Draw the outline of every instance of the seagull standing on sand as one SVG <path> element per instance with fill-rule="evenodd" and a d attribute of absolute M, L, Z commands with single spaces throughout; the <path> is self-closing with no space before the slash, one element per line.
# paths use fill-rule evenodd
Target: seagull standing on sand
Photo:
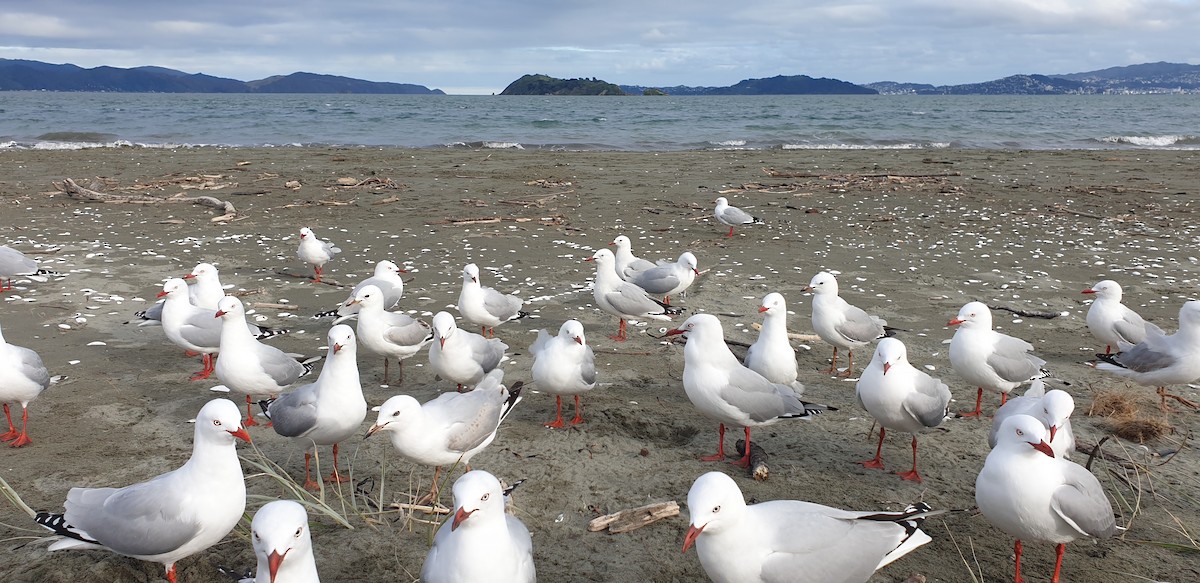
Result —
<path fill-rule="evenodd" d="M 1200 301 L 1193 300 L 1184 303 L 1179 312 L 1179 327 L 1176 333 L 1168 335 L 1156 329 L 1148 330 L 1146 338 L 1140 343 L 1114 354 L 1096 354 L 1100 362 L 1094 363 L 1097 369 L 1124 377 L 1144 386 L 1156 386 L 1160 399 L 1160 406 L 1164 411 L 1169 409 L 1165 399 L 1172 398 L 1189 407 L 1196 408 L 1200 405 L 1180 396 L 1166 393 L 1166 385 L 1191 383 L 1200 378 Z"/>
<path fill-rule="evenodd" d="M 34 276 L 45 271 L 39 270 L 37 261 L 17 250 L 7 246 L 0 246 L 0 292 L 12 290 L 12 278 L 18 276 Z"/>
<path fill-rule="evenodd" d="M 981 408 L 982 396 L 985 388 L 1001 391 L 1001 406 L 1006 402 L 1008 393 L 1018 386 L 1049 375 L 1042 368 L 1046 361 L 1031 354 L 1033 345 L 1023 340 L 992 330 L 992 315 L 987 305 L 981 302 L 969 302 L 962 307 L 956 317 L 948 322 L 949 326 L 959 326 L 952 339 L 949 348 L 949 357 L 953 370 L 967 382 L 978 386 L 977 401 L 975 411 L 959 414 L 963 417 L 978 417 L 982 415 Z"/>
<path fill-rule="evenodd" d="M 181 278 L 171 278 L 166 281 L 157 297 L 164 299 L 160 316 L 164 334 L 170 341 L 190 354 L 199 353 L 202 358 L 203 369 L 191 376 L 191 381 L 206 379 L 214 372 L 215 354 L 219 351 L 222 328 L 222 322 L 212 317 L 216 308 L 208 309 L 193 305 L 189 300 L 187 283 Z"/>
<path fill-rule="evenodd" d="M 301 386 L 269 402 L 266 412 L 273 428 L 279 435 L 296 439 L 305 445 L 305 488 L 315 490 L 321 486 L 311 478 L 310 470 L 311 452 L 317 446 L 332 445 L 333 469 L 326 481 L 336 483 L 347 482 L 348 478 L 338 473 L 338 444 L 352 435 L 358 430 L 366 416 L 367 405 L 362 392 L 356 356 L 356 343 L 354 331 L 348 325 L 335 325 L 328 332 L 328 351 L 323 368 L 315 382 Z"/>
<path fill-rule="evenodd" d="M 575 402 L 575 416 L 570 422 L 571 426 L 583 422 L 580 403 L 580 395 L 596 386 L 596 375 L 593 349 L 585 343 L 583 325 L 576 320 L 567 320 L 561 326 L 556 336 L 552 336 L 545 329 L 539 330 L 538 339 L 528 348 L 534 359 L 531 372 L 532 378 L 538 389 L 554 395 L 556 399 L 556 419 L 543 425 L 557 429 L 564 426 L 562 414 L 562 395 L 573 395 Z"/>
<path fill-rule="evenodd" d="M 253 395 L 276 396 L 286 387 L 294 383 L 302 376 L 312 371 L 312 366 L 298 361 L 292 356 L 275 347 L 264 344 L 255 339 L 246 326 L 244 305 L 237 297 L 227 296 L 218 303 L 218 310 L 214 316 L 222 321 L 219 351 L 222 355 L 213 367 L 216 375 L 227 388 L 246 395 L 247 416 L 243 423 L 247 426 L 259 425 L 252 415 Z"/>
<path fill-rule="evenodd" d="M 607 249 L 598 249 L 591 258 L 584 259 L 596 263 L 596 276 L 593 288 L 593 296 L 598 307 L 605 312 L 617 316 L 620 320 L 618 334 L 609 338 L 618 341 L 625 341 L 627 337 L 627 318 L 649 318 L 659 320 L 670 320 L 672 316 L 681 313 L 682 309 L 672 307 L 649 296 L 646 291 L 634 284 L 620 279 L 615 270 L 615 258 L 612 252 Z"/>
<path fill-rule="evenodd" d="M 494 370 L 506 359 L 505 353 L 509 346 L 497 338 L 486 338 L 481 335 L 458 328 L 452 315 L 444 311 L 436 314 L 433 319 L 433 341 L 429 349 L 430 366 L 439 377 L 457 383 L 459 391 L 468 386 L 473 386 L 482 381 L 486 375 Z"/>
<path fill-rule="evenodd" d="M 515 295 L 501 293 L 490 287 L 482 286 L 478 267 L 472 263 L 465 266 L 462 275 L 463 282 L 457 306 L 460 313 L 466 321 L 482 327 L 481 334 L 494 338 L 494 327 L 506 322 L 526 317 L 529 313 L 519 310 L 525 301 Z"/>
<path fill-rule="evenodd" d="M 7 343 L 0 331 L 0 398 L 8 425 L 8 431 L 0 435 L 0 440 L 10 443 L 10 447 L 21 447 L 31 443 L 27 430 L 28 415 L 27 405 L 41 394 L 51 383 L 51 377 L 40 356 L 31 349 Z M 19 403 L 22 408 L 22 427 L 18 433 L 11 418 L 10 403 Z"/>
<path fill-rule="evenodd" d="M 1106 344 L 1105 354 L 1110 354 L 1113 348 L 1126 349 L 1141 342 L 1146 338 L 1148 329 L 1153 328 L 1161 332 L 1155 325 L 1146 323 L 1141 316 L 1122 303 L 1123 289 L 1116 281 L 1104 280 L 1082 291 L 1083 294 L 1095 294 L 1095 299 L 1090 306 L 1086 318 L 1088 328 L 1095 338 Z"/>
<path fill-rule="evenodd" d="M 389 260 L 381 260 L 375 266 L 373 275 L 358 283 L 352 290 L 345 301 L 334 310 L 318 313 L 312 317 L 317 319 L 330 316 L 338 316 L 336 324 L 359 313 L 360 306 L 352 301 L 364 289 L 370 285 L 377 287 L 382 293 L 382 300 L 381 304 L 384 310 L 389 310 L 396 306 L 403 295 L 404 287 L 403 280 L 399 274 L 408 273 Z"/>
<path fill-rule="evenodd" d="M 975 484 L 978 509 L 992 525 L 1016 539 L 1014 547 L 1016 570 L 1015 581 L 1022 581 L 1020 569 L 1023 540 L 1056 544 L 1056 560 L 1052 583 L 1058 582 L 1066 543 L 1085 537 L 1108 538 L 1117 530 L 1111 505 L 1100 483 L 1092 473 L 1074 462 L 1054 457 L 1053 450 L 1045 440 L 1047 433 L 1041 422 L 1027 415 L 1013 415 L 1001 423 L 995 448 L 989 453 Z"/>
<path fill-rule="evenodd" d="M 863 310 L 850 304 L 840 297 L 837 280 L 833 274 L 828 272 L 821 272 L 812 278 L 809 285 L 802 291 L 812 292 L 812 323 L 814 330 L 822 340 L 834 346 L 830 369 L 824 372 L 831 374 L 836 372 L 839 347 L 846 350 L 848 354 L 848 366 L 843 376 L 849 377 L 853 375 L 853 350 L 866 345 L 875 340 L 890 336 L 894 333 L 894 329 L 887 327 L 885 320 L 868 314 Z"/>
<path fill-rule="evenodd" d="M 320 284 L 323 271 L 323 265 L 333 258 L 336 254 L 342 251 L 331 243 L 318 239 L 309 227 L 303 227 L 300 231 L 300 242 L 298 248 L 298 257 L 303 261 L 313 266 L 315 275 L 314 282 Z"/>
<path fill-rule="evenodd" d="M 849 511 L 798 500 L 776 500 L 747 505 L 743 494 L 735 481 L 723 472 L 708 472 L 696 479 L 687 496 L 689 524 L 684 540 L 684 553 L 694 544 L 701 564 L 709 578 L 718 583 L 864 583 L 878 570 L 932 540 L 920 527 L 924 519 L 945 512 L 932 510 L 924 503 L 911 506 L 902 512 L 867 512 Z"/>
<path fill-rule="evenodd" d="M 1046 391 L 1044 380 L 1038 379 L 1033 381 L 1024 395 L 1010 399 L 995 412 L 988 439 L 989 447 L 995 447 L 999 429 L 1005 419 L 1015 415 L 1029 415 L 1039 420 L 1048 431 L 1049 442 L 1057 458 L 1067 458 L 1074 449 L 1075 443 L 1070 418 L 1075 406 L 1072 396 L 1065 391 L 1057 389 Z"/>
<path fill-rule="evenodd" d="M 695 314 L 678 328 L 670 330 L 665 335 L 687 334 L 684 352 L 683 384 L 687 396 L 700 412 L 719 421 L 719 440 L 717 454 L 703 457 L 701 461 L 719 461 L 725 458 L 723 444 L 726 425 L 745 428 L 745 454 L 733 464 L 746 468 L 749 464 L 751 427 L 769 425 L 786 418 L 810 419 L 815 415 L 835 408 L 803 402 L 790 386 L 770 382 L 759 374 L 741 364 L 725 344 L 722 326 L 717 317 L 710 314 Z"/>
<path fill-rule="evenodd" d="M 499 480 L 488 472 L 477 470 L 465 474 L 453 484 L 454 514 L 438 529 L 421 571 L 421 581 L 427 583 L 459 583 L 469 581 L 502 581 L 508 583 L 532 583 L 537 580 L 532 552 L 532 540 L 529 531 L 519 519 L 505 512 L 505 495 Z"/>
<path fill-rule="evenodd" d="M 781 294 L 773 292 L 764 297 L 758 311 L 763 314 L 763 323 L 756 340 L 748 349 L 744 364 L 771 382 L 790 386 L 800 395 L 803 391 L 803 385 L 797 380 L 798 370 L 795 350 L 790 343 L 787 333 L 787 311 L 785 299 Z"/>
<path fill-rule="evenodd" d="M 390 436 L 392 446 L 400 456 L 411 462 L 436 468 L 428 500 L 436 500 L 442 466 L 462 463 L 469 471 L 471 459 L 494 440 L 500 423 L 520 400 L 521 383 L 514 384 L 511 391 L 502 384 L 503 370 L 494 370 L 474 389 L 464 393 L 446 392 L 422 405 L 410 395 L 395 395 L 380 405 L 377 420 L 367 433 L 366 438 L 382 431 Z"/>
<path fill-rule="evenodd" d="M 251 526 L 251 541 L 257 560 L 256 576 L 252 583 L 320 583 L 315 563 L 307 513 L 302 505 L 292 500 L 276 500 L 263 506 L 255 513 Z"/>
<path fill-rule="evenodd" d="M 38 513 L 35 521 L 62 537 L 48 549 L 102 549 L 133 558 L 164 564 L 168 581 L 176 582 L 175 563 L 210 547 L 224 539 L 243 516 L 246 500 L 245 481 L 234 444 L 236 439 L 251 440 L 240 424 L 238 406 L 226 399 L 214 399 L 203 406 L 196 417 L 192 456 L 182 467 L 147 481 L 120 488 L 73 488 L 68 492 L 64 514 Z"/>
<path fill-rule="evenodd" d="M 670 296 L 683 292 L 692 285 L 698 273 L 696 257 L 690 252 L 683 252 L 676 262 L 660 261 L 656 267 L 629 275 L 626 280 L 633 283 L 650 294 L 664 296 L 664 303 L 670 305 Z"/>
<path fill-rule="evenodd" d="M 643 271 L 656 267 L 656 263 L 636 257 L 632 252 L 630 239 L 624 235 L 618 235 L 609 245 L 615 247 L 614 255 L 615 259 L 615 269 L 617 273 L 621 278 L 626 280 L 631 276 Z"/>
<path fill-rule="evenodd" d="M 736 226 L 755 224 L 763 224 L 763 220 L 753 216 L 738 207 L 730 206 L 725 197 L 719 197 L 715 200 L 714 215 L 717 221 L 730 227 L 726 237 L 732 237 Z"/>
<path fill-rule="evenodd" d="M 880 435 L 876 453 L 873 459 L 859 463 L 868 468 L 883 469 L 881 450 L 887 429 L 911 433 L 913 465 L 910 471 L 896 473 L 903 479 L 919 482 L 923 481 L 917 470 L 917 432 L 940 425 L 949 415 L 947 406 L 952 396 L 947 385 L 912 366 L 907 359 L 907 348 L 899 339 L 885 338 L 879 342 L 872 360 L 862 374 L 856 386 L 856 395 L 859 405 L 880 423 Z"/>
<path fill-rule="evenodd" d="M 360 344 L 369 352 L 383 356 L 385 365 L 383 384 L 389 384 L 389 359 L 397 359 L 399 374 L 398 384 L 403 382 L 403 361 L 415 355 L 434 339 L 430 325 L 422 320 L 415 319 L 405 314 L 386 311 L 384 307 L 387 301 L 387 295 L 374 285 L 367 285 L 357 292 L 347 304 L 355 307 L 360 316 L 357 321 L 357 330 Z"/>

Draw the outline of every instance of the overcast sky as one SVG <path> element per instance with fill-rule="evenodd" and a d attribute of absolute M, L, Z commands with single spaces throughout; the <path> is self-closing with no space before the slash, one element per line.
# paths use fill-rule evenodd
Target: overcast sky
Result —
<path fill-rule="evenodd" d="M 559 77 L 595 77 L 615 83 L 654 86 L 727 86 L 747 78 L 802 74 L 862 83 L 886 80 L 943 84 L 981 82 L 1020 73 L 1071 73 L 1153 61 L 1200 64 L 1200 0 L 678 0 L 188 0 L 5 0 L 0 6 L 0 58 L 27 59 L 89 67 L 153 65 L 244 80 L 300 71 L 424 85 L 454 94 L 498 92 L 524 73 L 539 73 Z"/>

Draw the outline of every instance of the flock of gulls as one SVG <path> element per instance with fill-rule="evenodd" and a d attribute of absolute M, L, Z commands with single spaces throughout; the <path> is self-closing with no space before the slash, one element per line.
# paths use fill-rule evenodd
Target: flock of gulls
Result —
<path fill-rule="evenodd" d="M 193 380 L 217 377 L 220 389 L 245 398 L 246 412 L 228 398 L 212 399 L 196 414 L 192 457 L 178 469 L 124 488 L 71 488 L 62 513 L 37 513 L 36 521 L 59 536 L 49 549 L 102 549 L 163 565 L 174 583 L 176 563 L 226 538 L 245 512 L 246 486 L 234 445 L 263 412 L 274 432 L 305 447 L 305 488 L 348 479 L 338 469 L 338 444 L 361 433 L 369 409 L 361 391 L 359 350 L 384 361 L 385 385 L 394 360 L 401 380 L 404 361 L 427 350 L 430 368 L 454 388 L 423 404 L 403 393 L 384 401 L 366 435 L 386 434 L 399 457 L 435 469 L 428 500 L 435 501 L 441 468 L 463 463 L 467 470 L 453 485 L 453 511 L 437 532 L 420 574 L 423 582 L 534 581 L 533 542 L 526 525 L 504 510 L 507 492 L 496 477 L 469 464 L 495 438 L 498 427 L 521 398 L 522 383 L 503 384 L 507 346 L 494 329 L 525 316 L 523 299 L 483 285 L 477 265 L 464 265 L 457 317 L 442 310 L 429 323 L 394 310 L 404 295 L 403 269 L 385 260 L 338 305 L 316 316 L 334 318 L 323 359 L 288 353 L 269 343 L 284 331 L 248 323 L 242 300 L 225 294 L 215 266 L 205 263 L 161 285 L 161 302 L 139 316 L 162 326 L 165 338 L 202 362 Z M 1118 530 L 1110 503 L 1094 474 L 1072 461 L 1071 395 L 1047 386 L 1048 373 L 1029 342 L 993 330 L 989 306 L 970 301 L 947 324 L 958 327 L 948 349 L 954 373 L 978 389 L 977 407 L 961 416 L 980 416 L 984 393 L 1000 393 L 988 442 L 993 447 L 976 480 L 976 503 L 988 522 L 1015 539 L 1016 581 L 1020 575 L 1022 541 L 1057 545 L 1054 581 L 1058 580 L 1066 542 L 1111 536 Z M 866 581 L 875 571 L 932 540 L 919 528 L 925 518 L 949 511 L 915 503 L 902 511 L 846 510 L 790 499 L 748 504 L 734 478 L 715 470 L 696 478 L 687 496 L 689 519 L 683 550 L 695 547 L 704 570 L 713 581 Z M 697 410 L 718 423 L 717 451 L 702 460 L 725 460 L 725 428 L 744 431 L 745 451 L 733 464 L 749 465 L 751 430 L 787 419 L 811 419 L 834 407 L 806 401 L 787 327 L 787 305 L 781 293 L 769 293 L 761 302 L 762 328 L 742 361 L 728 348 L 719 316 L 697 312 L 664 333 L 685 338 L 682 387 Z M 811 279 L 812 329 L 833 348 L 829 373 L 853 376 L 855 352 L 875 347 L 856 384 L 857 402 L 880 426 L 877 453 L 862 465 L 882 469 L 882 442 L 888 431 L 912 434 L 912 467 L 898 478 L 919 482 L 917 435 L 951 417 L 949 386 L 909 363 L 906 346 L 886 322 L 840 297 L 835 273 L 821 272 Z M 1121 285 L 1104 280 L 1083 291 L 1094 296 L 1086 326 L 1106 348 L 1094 367 L 1158 389 L 1164 409 L 1168 398 L 1195 407 L 1165 387 L 1200 380 L 1200 302 L 1190 300 L 1180 308 L 1177 332 L 1167 333 L 1123 305 Z M 595 265 L 594 305 L 619 320 L 614 341 L 628 339 L 627 320 L 671 320 L 683 312 L 670 298 L 684 293 L 700 273 L 694 253 L 654 263 L 634 256 L 629 238 L 620 236 L 587 259 Z M 568 318 L 556 332 L 541 329 L 531 347 L 531 383 L 557 399 L 553 429 L 584 422 L 580 397 L 597 386 L 596 363 L 581 322 Z M 304 506 L 281 500 L 262 506 L 251 521 L 258 583 L 311 583 L 319 580 Z M 0 398 L 10 428 L 1 437 L 13 447 L 29 446 L 28 407 L 52 382 L 38 353 L 0 337 Z M 313 268 L 314 282 L 341 250 L 302 228 L 297 256 Z M 37 263 L 9 247 L 0 247 L 0 291 L 14 279 L 38 276 Z M 713 217 L 733 231 L 762 221 L 718 198 Z M 311 476 L 310 457 L 316 447 L 332 446 L 333 469 L 329 477 Z M 563 419 L 562 397 L 574 398 L 574 417 Z M 20 429 L 14 423 L 9 404 L 21 405 Z M 1008 397 L 1023 384 L 1031 386 L 1023 395 Z M 842 352 L 848 366 L 837 368 Z"/>

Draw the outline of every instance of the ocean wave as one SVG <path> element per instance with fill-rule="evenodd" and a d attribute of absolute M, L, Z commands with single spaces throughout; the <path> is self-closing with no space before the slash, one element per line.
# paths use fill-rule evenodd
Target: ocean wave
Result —
<path fill-rule="evenodd" d="M 1103 143 L 1126 145 L 1148 148 L 1165 148 L 1173 146 L 1200 146 L 1200 137 L 1189 135 L 1161 135 L 1159 136 L 1108 136 L 1098 139 Z"/>
<path fill-rule="evenodd" d="M 813 144 L 783 144 L 779 147 L 784 150 L 897 150 L 920 149 L 942 149 L 951 147 L 951 143 L 945 142 L 915 143 L 909 143 L 867 144 L 833 143 Z"/>

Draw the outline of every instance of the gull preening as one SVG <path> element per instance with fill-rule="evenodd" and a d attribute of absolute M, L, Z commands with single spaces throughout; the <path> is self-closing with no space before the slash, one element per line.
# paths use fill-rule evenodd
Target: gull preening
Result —
<path fill-rule="evenodd" d="M 490 473 L 480 470 L 465 473 L 453 484 L 454 512 L 439 528 L 421 570 L 420 580 L 425 583 L 459 583 L 471 581 L 502 581 L 508 583 L 533 583 L 536 579 L 536 571 L 533 559 L 531 535 L 523 523 L 505 511 L 505 494 L 499 481 Z"/>
<path fill-rule="evenodd" d="M 726 237 L 732 237 L 736 226 L 756 224 L 764 224 L 763 220 L 748 213 L 740 208 L 730 205 L 725 197 L 718 197 L 715 201 L 714 216 L 721 224 L 729 226 L 729 230 Z"/>
<path fill-rule="evenodd" d="M 297 251 L 298 257 L 304 262 L 313 266 L 315 276 L 313 281 L 320 284 L 323 273 L 323 266 L 342 250 L 331 243 L 318 239 L 311 229 L 303 226 L 300 230 L 300 241 Z"/>
<path fill-rule="evenodd" d="M 1070 417 L 1075 407 L 1073 396 L 1061 389 L 1046 390 L 1044 380 L 1038 379 L 1033 381 L 1024 395 L 1010 399 L 995 412 L 988 439 L 989 447 L 995 447 L 999 429 L 1005 419 L 1015 415 L 1029 415 L 1040 421 L 1048 431 L 1048 442 L 1053 450 L 1056 458 L 1067 458 L 1074 451 L 1075 443 Z"/>
<path fill-rule="evenodd" d="M 1160 408 L 1168 410 L 1166 399 L 1171 397 L 1187 407 L 1196 408 L 1200 405 L 1183 397 L 1165 392 L 1167 386 L 1190 383 L 1200 379 L 1200 301 L 1193 300 L 1184 303 L 1179 312 L 1178 320 L 1179 328 L 1174 334 L 1166 334 L 1156 329 L 1149 330 L 1146 337 L 1142 342 L 1114 354 L 1096 354 L 1100 361 L 1094 364 L 1097 369 L 1124 377 L 1144 386 L 1155 386 L 1160 397 Z"/>
<path fill-rule="evenodd" d="M 764 297 L 758 310 L 763 316 L 763 322 L 756 341 L 748 348 L 745 359 L 745 365 L 773 383 L 789 385 L 800 394 L 804 387 L 797 379 L 798 369 L 795 350 L 792 346 L 787 334 L 787 309 L 785 299 L 780 293 L 771 292 Z"/>
<path fill-rule="evenodd" d="M 431 326 L 422 320 L 416 319 L 402 313 L 386 311 L 388 296 L 379 288 L 373 285 L 366 285 L 355 294 L 345 305 L 354 307 L 359 316 L 357 323 L 358 342 L 366 351 L 383 357 L 385 365 L 384 369 L 383 384 L 389 384 L 389 361 L 394 358 L 398 364 L 399 375 L 398 384 L 403 382 L 403 361 L 417 354 L 434 339 Z"/>
<path fill-rule="evenodd" d="M 826 372 L 833 375 L 837 370 L 838 348 L 846 349 L 848 356 L 848 366 L 843 376 L 853 376 L 853 350 L 866 345 L 873 341 L 890 336 L 894 333 L 894 329 L 887 327 L 885 320 L 869 314 L 863 310 L 850 304 L 840 297 L 837 279 L 831 272 L 820 272 L 810 280 L 810 284 L 802 290 L 814 293 L 812 301 L 812 323 L 814 330 L 821 339 L 833 346 L 833 354 L 830 368 Z"/>
<path fill-rule="evenodd" d="M 0 435 L 0 440 L 7 442 L 13 447 L 21 447 L 32 443 L 27 432 L 28 415 L 27 405 L 39 396 L 52 382 L 51 376 L 38 353 L 30 349 L 8 343 L 0 330 L 0 398 L 8 426 L 8 431 Z M 22 408 L 22 426 L 18 433 L 11 418 L 10 403 L 19 403 Z"/>
<path fill-rule="evenodd" d="M 626 281 L 633 283 L 650 294 L 664 296 L 663 303 L 670 305 L 670 296 L 683 292 L 691 285 L 699 273 L 696 256 L 690 252 L 684 251 L 675 262 L 659 261 L 655 267 L 630 274 L 626 277 Z"/>
<path fill-rule="evenodd" d="M 596 276 L 593 288 L 593 296 L 599 309 L 616 316 L 620 319 L 618 334 L 609 338 L 618 341 L 625 341 L 627 337 L 627 318 L 647 318 L 659 320 L 670 320 L 672 316 L 681 313 L 682 309 L 672 307 L 651 297 L 646 291 L 634 284 L 623 280 L 615 271 L 615 257 L 611 251 L 602 248 L 585 260 L 596 263 Z"/>
<path fill-rule="evenodd" d="M 774 500 L 748 505 L 735 480 L 720 472 L 708 472 L 695 480 L 687 496 L 689 524 L 684 540 L 684 553 L 694 544 L 701 564 L 709 578 L 718 583 L 864 583 L 878 570 L 932 540 L 920 528 L 924 519 L 944 511 L 931 511 L 928 505 L 918 504 L 900 512 L 878 511 L 849 511 L 799 500 Z"/>
<path fill-rule="evenodd" d="M 381 304 L 384 310 L 389 310 L 395 307 L 403 296 L 404 284 L 400 274 L 407 272 L 388 259 L 377 262 L 372 276 L 359 282 L 348 295 L 347 299 L 334 310 L 319 313 L 314 315 L 314 319 L 333 316 L 337 316 L 336 324 L 359 313 L 360 306 L 353 301 L 358 294 L 368 286 L 375 286 L 382 292 Z"/>
<path fill-rule="evenodd" d="M 622 279 L 626 279 L 635 274 L 656 267 L 654 262 L 636 257 L 632 251 L 632 245 L 630 239 L 624 235 L 618 235 L 609 245 L 615 247 L 614 257 L 615 259 L 615 269 L 617 273 Z"/>
<path fill-rule="evenodd" d="M 227 389 L 246 395 L 247 417 L 242 423 L 247 426 L 259 425 L 252 415 L 253 395 L 275 397 L 285 388 L 312 371 L 312 366 L 277 348 L 258 341 L 247 328 L 243 303 L 236 297 L 226 296 L 218 304 L 218 311 L 213 315 L 222 321 L 219 351 L 221 355 L 212 369 Z"/>
<path fill-rule="evenodd" d="M 503 293 L 481 284 L 479 269 L 474 263 L 465 265 L 462 275 L 462 285 L 457 306 L 458 310 L 465 320 L 481 327 L 481 333 L 489 337 L 494 336 L 494 327 L 505 322 L 527 317 L 528 313 L 521 310 L 524 301 L 516 295 Z"/>
<path fill-rule="evenodd" d="M 255 513 L 251 525 L 251 541 L 257 561 L 256 575 L 252 583 L 320 583 L 314 557 L 307 513 L 301 504 L 291 500 L 277 500 L 266 504 Z"/>
<path fill-rule="evenodd" d="M 982 415 L 981 406 L 983 393 L 985 388 L 1001 392 L 1001 406 L 1007 401 L 1007 395 L 1012 389 L 1049 374 L 1042 368 L 1047 362 L 1032 354 L 1033 345 L 1025 341 L 993 330 L 990 307 L 981 302 L 969 302 L 962 307 L 955 318 L 948 322 L 948 326 L 959 326 L 950 343 L 949 357 L 953 370 L 966 381 L 978 387 L 976 408 L 973 412 L 961 413 L 961 417 L 978 417 Z"/>
<path fill-rule="evenodd" d="M 64 513 L 37 513 L 36 521 L 61 537 L 48 549 L 102 549 L 133 558 L 164 564 L 168 581 L 176 582 L 175 563 L 206 549 L 221 541 L 242 519 L 246 501 L 245 481 L 235 447 L 235 439 L 251 440 L 240 424 L 240 410 L 228 399 L 213 399 L 203 406 L 196 417 L 192 455 L 183 466 L 147 481 L 120 488 L 73 488 L 68 492 Z"/>
<path fill-rule="evenodd" d="M 509 346 L 497 338 L 490 338 L 459 328 L 451 314 L 443 311 L 435 314 L 432 324 L 434 337 L 429 349 L 429 358 L 431 367 L 440 378 L 457 383 L 459 390 L 479 383 L 506 359 L 505 353 Z"/>
<path fill-rule="evenodd" d="M 593 349 L 586 344 L 583 325 L 576 320 L 568 320 L 561 325 L 557 335 L 550 335 L 546 329 L 539 330 L 538 339 L 528 348 L 534 359 L 531 371 L 532 378 L 538 389 L 554 395 L 556 400 L 556 418 L 544 426 L 558 428 L 565 426 L 562 415 L 562 395 L 574 396 L 576 414 L 569 424 L 574 425 L 583 422 L 579 395 L 594 388 L 596 384 L 596 375 Z"/>
<path fill-rule="evenodd" d="M 1015 538 L 1016 581 L 1022 581 L 1020 569 L 1023 540 L 1056 544 L 1056 562 L 1052 582 L 1058 581 L 1066 543 L 1085 537 L 1110 538 L 1117 530 L 1112 508 L 1099 481 L 1090 471 L 1071 461 L 1055 457 L 1051 446 L 1045 441 L 1047 431 L 1040 421 L 1027 415 L 1013 415 L 1001 423 L 994 448 L 988 455 L 976 481 L 975 499 L 979 510 L 993 526 Z"/>
<path fill-rule="evenodd" d="M 1150 328 L 1161 332 L 1156 325 L 1146 323 L 1141 316 L 1122 303 L 1123 289 L 1116 281 L 1104 280 L 1082 291 L 1083 294 L 1095 294 L 1095 299 L 1090 306 L 1086 316 L 1087 327 L 1094 337 L 1106 344 L 1105 353 L 1110 354 L 1114 347 L 1121 351 L 1144 341 Z"/>

